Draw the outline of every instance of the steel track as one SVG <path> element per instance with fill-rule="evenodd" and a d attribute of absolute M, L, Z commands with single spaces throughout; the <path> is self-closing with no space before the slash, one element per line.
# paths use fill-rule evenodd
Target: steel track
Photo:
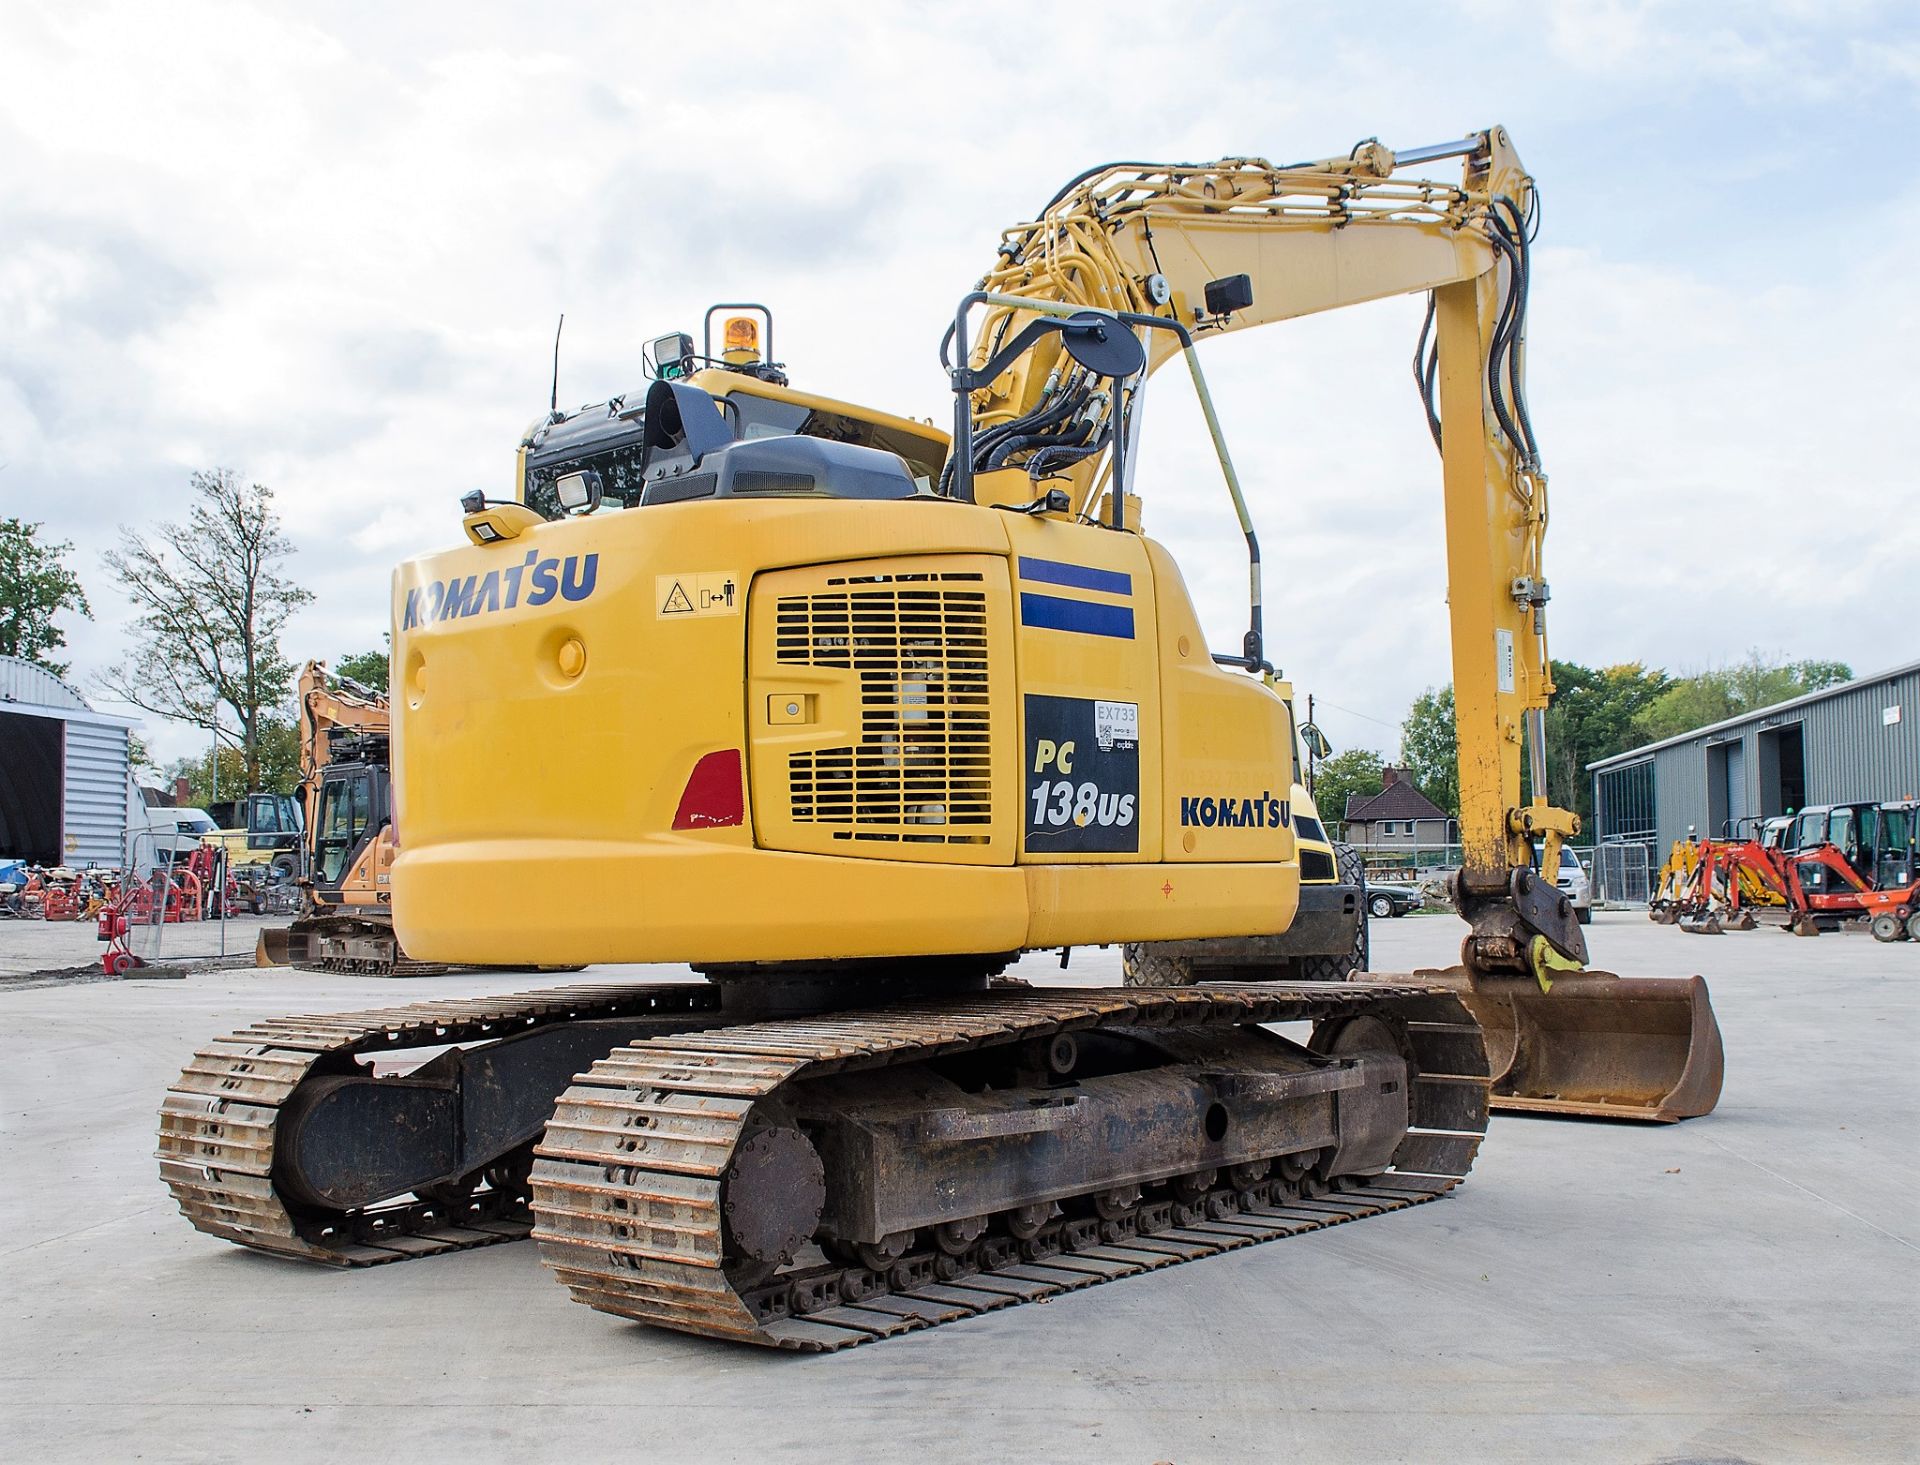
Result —
<path fill-rule="evenodd" d="M 366 1266 L 520 1239 L 532 1227 L 523 1193 L 487 1188 L 460 1203 L 405 1202 L 353 1212 L 326 1213 L 291 1206 L 272 1183 L 276 1130 L 282 1106 L 308 1074 L 363 1056 L 448 1044 L 492 1041 L 551 1024 L 597 1018 L 657 1015 L 667 1020 L 717 1009 L 718 994 L 704 985 L 685 983 L 642 986 L 585 986 L 489 998 L 466 998 L 323 1016 L 273 1018 L 214 1041 L 198 1051 L 169 1091 L 162 1107 L 156 1159 L 183 1214 L 200 1230 L 257 1250 L 340 1266 Z"/>
<path fill-rule="evenodd" d="M 1479 1029 L 1456 997 L 1443 988 L 1419 984 L 1265 983 L 1166 989 L 1036 990 L 710 1030 L 631 1044 L 600 1060 L 563 1095 L 536 1151 L 531 1198 L 542 1255 L 578 1300 L 607 1313 L 677 1330 L 790 1349 L 830 1351 L 1133 1274 L 1437 1199 L 1465 1177 L 1487 1126 L 1488 1067 Z M 755 1106 L 796 1081 L 1094 1027 L 1147 1029 L 1324 1019 L 1363 1014 L 1387 1019 L 1403 1034 L 1416 1066 L 1410 1097 L 1411 1127 L 1384 1175 L 1327 1186 L 1266 1182 L 1236 1191 L 1222 1185 L 1186 1204 L 1159 1202 L 1112 1221 L 1061 1221 L 1027 1242 L 991 1233 L 960 1257 L 931 1251 L 907 1255 L 885 1272 L 831 1265 L 799 1266 L 754 1285 L 736 1285 L 727 1270 L 721 1181 Z"/>

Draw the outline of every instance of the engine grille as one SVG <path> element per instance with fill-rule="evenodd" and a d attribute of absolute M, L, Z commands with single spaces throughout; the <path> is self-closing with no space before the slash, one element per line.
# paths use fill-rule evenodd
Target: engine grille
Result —
<path fill-rule="evenodd" d="M 990 717 L 987 598 L 981 574 L 953 572 L 836 578 L 821 592 L 777 600 L 774 656 L 779 663 L 854 670 L 860 679 L 861 729 L 856 745 L 788 754 L 790 816 L 795 823 L 834 826 L 834 839 L 939 844 L 985 843 L 991 818 Z"/>

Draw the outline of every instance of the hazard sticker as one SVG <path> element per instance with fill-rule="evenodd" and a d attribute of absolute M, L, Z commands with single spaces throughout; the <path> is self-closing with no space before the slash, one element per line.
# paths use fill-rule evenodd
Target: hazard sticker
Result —
<path fill-rule="evenodd" d="M 657 576 L 655 600 L 657 616 L 664 619 L 738 615 L 745 596 L 735 574 L 729 572 L 702 572 Z"/>

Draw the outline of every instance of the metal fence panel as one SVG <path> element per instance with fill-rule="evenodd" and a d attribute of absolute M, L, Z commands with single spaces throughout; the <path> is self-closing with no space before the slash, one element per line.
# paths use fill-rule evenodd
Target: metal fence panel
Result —
<path fill-rule="evenodd" d="M 1648 844 L 1640 842 L 1620 842 L 1601 845 L 1596 851 L 1595 870 L 1598 897 L 1609 904 L 1646 904 L 1650 897 L 1651 848 Z"/>

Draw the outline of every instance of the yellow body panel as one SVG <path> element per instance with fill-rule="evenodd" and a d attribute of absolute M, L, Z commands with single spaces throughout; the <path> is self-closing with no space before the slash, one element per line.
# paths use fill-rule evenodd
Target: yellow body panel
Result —
<path fill-rule="evenodd" d="M 849 501 L 728 499 L 665 505 L 531 526 L 510 542 L 457 548 L 402 565 L 394 580 L 395 922 L 410 955 L 434 961 L 777 961 L 964 952 L 1273 931 L 1291 921 L 1299 883 L 1290 828 L 1293 732 L 1284 702 L 1255 679 L 1211 665 L 1185 588 L 1164 551 L 1135 535 L 939 500 Z M 705 755 L 739 754 L 741 822 L 672 827 L 691 773 Z M 820 616 L 855 615 L 844 638 Z M 952 770 L 978 768 L 985 796 Z M 847 751 L 833 777 L 820 755 Z M 961 817 L 982 796 L 985 818 Z"/>

